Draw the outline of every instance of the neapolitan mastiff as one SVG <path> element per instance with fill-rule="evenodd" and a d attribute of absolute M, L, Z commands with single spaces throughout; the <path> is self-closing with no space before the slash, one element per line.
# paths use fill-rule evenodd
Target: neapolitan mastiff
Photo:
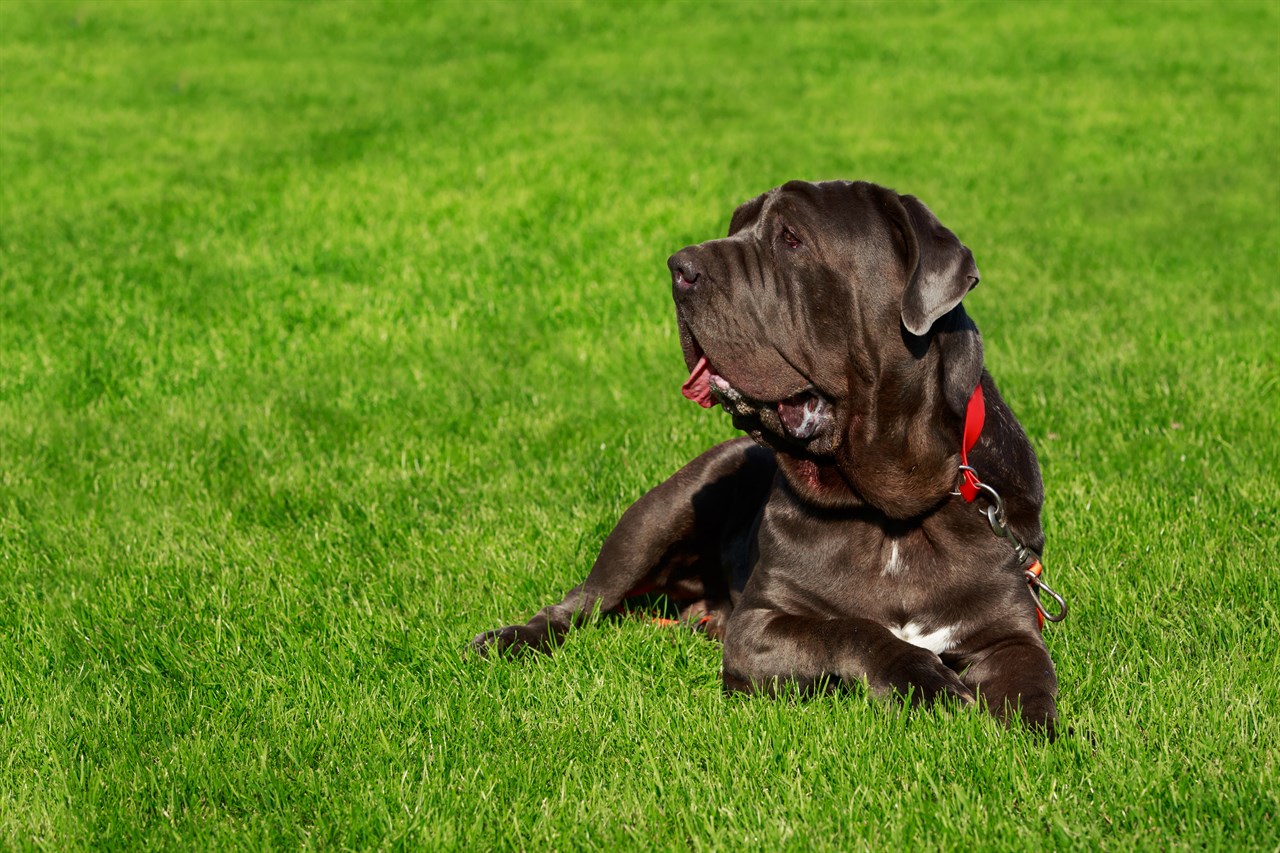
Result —
<path fill-rule="evenodd" d="M 630 507 L 607 539 L 585 582 L 525 623 L 480 634 L 472 646 L 485 654 L 525 647 L 549 653 L 574 625 L 642 594 L 662 594 L 680 605 L 680 618 L 723 641 L 723 684 L 731 691 L 775 690 L 785 682 L 804 690 L 863 682 L 876 694 L 900 694 L 916 705 L 947 697 L 966 703 L 980 701 L 1002 720 L 1017 717 L 1053 737 L 1057 678 L 1041 635 L 1040 572 L 1042 482 L 1033 448 L 984 367 L 981 338 L 960 302 L 980 278 L 971 253 L 919 200 L 867 182 L 795 182 L 769 191 L 735 210 L 727 237 L 682 249 L 668 260 L 684 358 L 691 373 L 682 392 L 706 408 L 719 403 L 748 436 L 725 442 L 702 454 Z"/>

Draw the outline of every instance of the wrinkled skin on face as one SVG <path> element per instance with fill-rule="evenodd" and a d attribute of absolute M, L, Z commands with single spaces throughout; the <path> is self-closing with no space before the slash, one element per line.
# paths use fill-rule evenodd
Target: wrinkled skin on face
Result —
<path fill-rule="evenodd" d="M 682 350 L 691 374 L 683 393 L 706 407 L 718 403 L 733 416 L 734 425 L 777 453 L 780 467 L 799 496 L 817 505 L 849 507 L 870 504 L 897 518 L 916 514 L 951 489 L 955 475 L 952 445 L 934 447 L 943 436 L 930 415 L 940 402 L 959 408 L 982 374 L 981 344 L 957 303 L 978 278 L 971 255 L 918 201 L 870 184 L 791 182 L 742 205 L 733 215 L 728 237 L 684 249 L 670 259 Z M 904 326 L 911 288 L 923 289 L 928 309 L 950 315 L 936 334 L 957 339 L 934 349 Z M 947 277 L 945 285 L 911 278 L 934 241 Z M 938 401 L 938 391 L 948 377 L 958 400 Z M 944 357 L 951 356 L 942 385 L 937 382 Z M 885 341 L 882 329 L 902 329 Z"/>

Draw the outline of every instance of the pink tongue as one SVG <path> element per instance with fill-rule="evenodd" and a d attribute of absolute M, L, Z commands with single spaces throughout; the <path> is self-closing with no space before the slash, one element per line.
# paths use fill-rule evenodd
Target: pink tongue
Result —
<path fill-rule="evenodd" d="M 684 396 L 705 408 L 710 408 L 715 404 L 710 392 L 710 368 L 705 354 L 699 360 L 691 372 L 690 376 L 682 386 L 681 391 Z"/>

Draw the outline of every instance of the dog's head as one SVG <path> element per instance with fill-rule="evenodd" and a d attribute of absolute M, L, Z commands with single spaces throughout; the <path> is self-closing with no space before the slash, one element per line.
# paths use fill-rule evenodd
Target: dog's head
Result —
<path fill-rule="evenodd" d="M 781 469 L 799 498 L 825 507 L 871 505 L 894 517 L 911 517 L 935 505 L 955 486 L 960 417 L 983 368 L 980 338 L 959 303 L 980 277 L 970 251 L 918 200 L 869 183 L 793 181 L 741 205 L 733 215 L 728 237 L 683 249 L 669 259 L 682 347 L 690 374 L 683 393 L 706 407 L 719 402 L 733 417 L 736 426 L 776 451 Z"/>

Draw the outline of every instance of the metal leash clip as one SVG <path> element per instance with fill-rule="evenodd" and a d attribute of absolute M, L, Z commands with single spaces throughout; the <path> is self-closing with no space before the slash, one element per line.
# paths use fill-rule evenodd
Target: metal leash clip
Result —
<path fill-rule="evenodd" d="M 990 500 L 985 509 L 978 508 L 986 517 L 994 534 L 1009 541 L 1013 546 L 1020 561 L 1026 566 L 1024 573 L 1038 612 L 1045 621 L 1056 623 L 1063 621 L 1066 617 L 1068 609 L 1065 599 L 1042 580 L 1043 567 L 1037 554 L 1020 541 L 1013 532 L 1005 519 L 1002 499 L 994 488 L 978 479 L 973 468 L 961 465 L 960 469 L 974 474 L 973 484 Z M 1058 606 L 1057 612 L 1053 614 L 1042 605 L 1039 594 L 1043 590 Z"/>
<path fill-rule="evenodd" d="M 1026 569 L 1024 574 L 1031 589 L 1037 610 L 1044 620 L 1055 623 L 1061 622 L 1067 617 L 1068 607 L 1065 599 L 1046 584 L 1042 579 L 1043 567 L 1038 559 Z M 1047 593 L 1058 605 L 1058 613 L 1050 613 L 1043 605 L 1039 596 L 1040 591 Z"/>

